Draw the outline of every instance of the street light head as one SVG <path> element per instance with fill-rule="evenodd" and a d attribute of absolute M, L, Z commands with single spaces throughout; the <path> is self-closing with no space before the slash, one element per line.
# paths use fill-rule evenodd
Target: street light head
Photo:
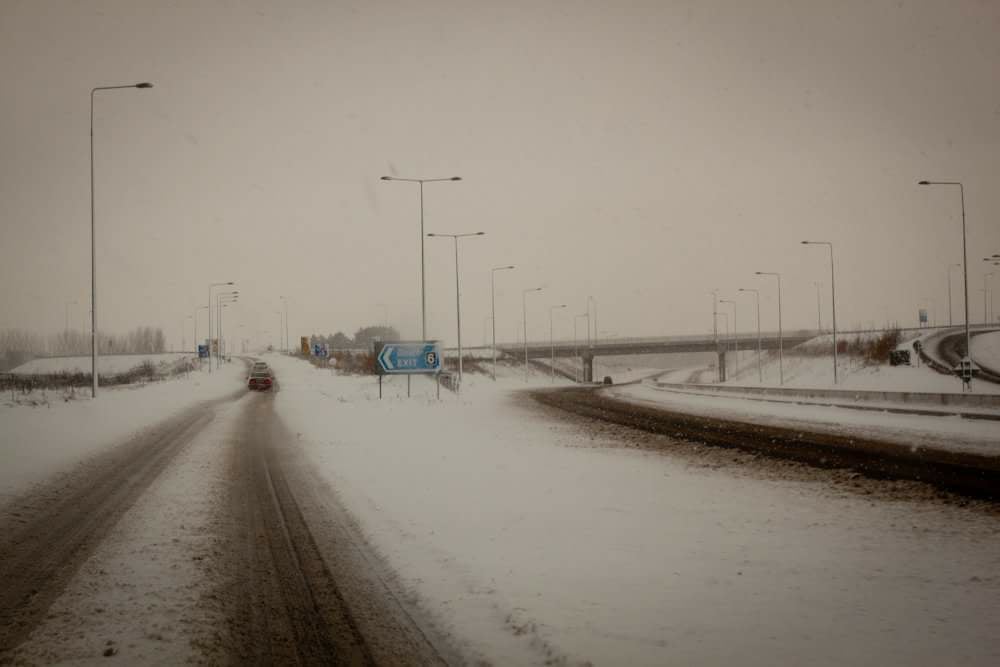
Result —
<path fill-rule="evenodd" d="M 135 85 L 136 88 L 143 89 L 153 88 L 153 84 L 149 82 L 142 82 Z"/>
<path fill-rule="evenodd" d="M 426 236 L 429 237 L 434 237 L 438 236 L 437 234 L 433 233 L 427 233 Z"/>
<path fill-rule="evenodd" d="M 455 176 L 450 178 L 451 181 L 461 181 L 462 179 L 462 178 L 458 176 Z"/>
<path fill-rule="evenodd" d="M 754 273 L 757 275 L 764 275 L 763 272 L 757 271 Z"/>
<path fill-rule="evenodd" d="M 930 182 L 926 180 L 922 180 L 918 182 L 918 185 L 930 185 Z"/>
<path fill-rule="evenodd" d="M 476 236 L 480 236 L 485 235 L 485 232 L 480 231 L 480 232 L 475 233 Z"/>
<path fill-rule="evenodd" d="M 393 180 L 393 177 L 389 176 L 384 176 L 380 177 L 380 180 L 386 181 L 390 181 Z"/>

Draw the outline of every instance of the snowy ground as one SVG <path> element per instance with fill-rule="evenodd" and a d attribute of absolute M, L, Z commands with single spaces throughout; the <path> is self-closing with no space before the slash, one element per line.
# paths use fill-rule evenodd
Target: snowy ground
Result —
<path fill-rule="evenodd" d="M 24 492 L 32 485 L 61 472 L 65 472 L 81 461 L 123 441 L 131 435 L 200 401 L 218 398 L 241 388 L 245 372 L 245 364 L 234 362 L 211 374 L 205 371 L 191 373 L 187 376 L 139 386 L 102 388 L 96 400 L 53 401 L 46 406 L 0 404 L 0 507 L 13 496 Z"/>
<path fill-rule="evenodd" d="M 612 395 L 626 400 L 704 416 L 777 426 L 800 426 L 805 429 L 899 442 L 914 447 L 926 447 L 1000 456 L 1000 424 L 996 421 L 964 419 L 952 416 L 930 416 L 873 411 L 821 405 L 809 405 L 718 395 L 709 396 L 665 389 L 650 383 L 611 388 Z"/>
<path fill-rule="evenodd" d="M 193 361 L 197 359 L 195 355 L 184 353 L 164 353 L 160 354 L 144 354 L 102 355 L 98 357 L 98 374 L 105 374 L 124 373 L 148 361 L 157 366 L 170 366 L 183 359 L 189 359 Z M 19 375 L 83 372 L 89 373 L 91 369 L 91 356 L 82 356 L 54 357 L 34 359 L 10 371 Z"/>
<path fill-rule="evenodd" d="M 1000 370 L 1000 332 L 994 332 L 992 333 L 979 335 L 972 339 L 971 346 L 973 359 L 984 364 L 988 367 L 996 370 Z"/>
<path fill-rule="evenodd" d="M 16 652 L 14 664 L 94 664 L 105 659 L 105 650 L 130 664 L 183 664 L 205 659 L 198 646 L 212 644 L 212 637 L 225 620 L 220 611 L 198 603 L 218 582 L 213 580 L 219 550 L 217 517 L 224 508 L 228 461 L 219 453 L 226 451 L 226 439 L 232 439 L 241 404 L 235 402 L 220 409 L 213 423 L 202 431 L 128 511 L 83 566 L 48 612 L 45 620 Z M 229 378 L 231 387 L 231 372 L 218 375 Z"/>
<path fill-rule="evenodd" d="M 962 393 L 962 383 L 957 377 L 947 376 L 937 372 L 925 365 L 915 366 L 891 366 L 887 364 L 871 365 L 862 363 L 858 358 L 841 358 L 838 367 L 838 384 L 834 385 L 832 356 L 801 356 L 792 352 L 786 353 L 783 361 L 784 385 L 779 385 L 779 366 L 777 355 L 764 355 L 762 366 L 764 382 L 760 384 L 755 356 L 748 352 L 742 357 L 737 372 L 731 372 L 725 384 L 739 386 L 784 386 L 790 388 L 811 388 L 884 391 L 902 391 L 944 393 Z M 978 393 L 1000 393 L 1000 385 L 979 381 L 973 381 L 973 392 Z M 714 371 L 707 378 L 702 377 L 702 381 L 711 381 Z"/>
<path fill-rule="evenodd" d="M 405 378 L 392 378 L 379 402 L 374 379 L 337 376 L 292 359 L 272 357 L 281 385 L 275 406 L 317 469 L 358 519 L 365 534 L 426 608 L 446 626 L 468 654 L 498 664 L 575 663 L 653 665 L 669 664 L 996 664 L 999 659 L 1000 529 L 996 517 L 951 506 L 903 502 L 884 503 L 810 483 L 756 478 L 655 453 L 623 449 L 618 438 L 520 406 L 510 390 L 525 386 L 517 369 L 504 369 L 499 383 L 468 374 L 460 397 L 448 393 L 436 402 L 432 383 L 415 377 L 413 398 L 405 399 Z M 529 384 L 545 386 L 549 379 L 535 373 Z"/>

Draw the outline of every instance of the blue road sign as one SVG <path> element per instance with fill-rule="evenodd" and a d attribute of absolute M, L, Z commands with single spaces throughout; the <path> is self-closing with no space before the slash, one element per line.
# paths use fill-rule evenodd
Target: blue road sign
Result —
<path fill-rule="evenodd" d="M 425 342 L 393 343 L 385 343 L 377 353 L 378 372 L 385 374 L 405 374 L 438 373 L 441 369 L 441 353 L 439 344 L 435 340 Z"/>
<path fill-rule="evenodd" d="M 209 354 L 208 345 L 202 345 L 200 344 L 197 346 L 198 350 L 198 354 L 199 358 L 208 358 Z"/>
<path fill-rule="evenodd" d="M 313 349 L 313 356 L 321 358 L 327 357 L 327 350 L 325 346 L 326 345 L 314 344 Z"/>

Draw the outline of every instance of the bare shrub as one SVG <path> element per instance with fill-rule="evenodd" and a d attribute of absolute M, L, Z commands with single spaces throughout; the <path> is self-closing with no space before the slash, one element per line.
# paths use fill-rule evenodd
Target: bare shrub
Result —
<path fill-rule="evenodd" d="M 892 329 L 873 337 L 860 337 L 852 342 L 848 347 L 848 353 L 860 357 L 870 364 L 883 364 L 888 362 L 889 353 L 899 345 L 902 339 L 902 333 L 897 329 Z"/>

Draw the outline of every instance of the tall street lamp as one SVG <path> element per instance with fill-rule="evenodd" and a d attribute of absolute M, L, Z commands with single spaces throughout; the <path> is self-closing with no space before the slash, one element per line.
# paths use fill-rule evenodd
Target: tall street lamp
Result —
<path fill-rule="evenodd" d="M 239 295 L 237 290 L 232 292 L 219 294 L 216 298 L 217 306 L 217 315 L 218 331 L 217 335 L 219 342 L 217 353 L 217 367 L 221 367 L 224 351 L 224 341 L 223 322 L 222 318 L 223 308 L 238 301 Z"/>
<path fill-rule="evenodd" d="M 777 278 L 778 298 L 778 314 L 779 336 L 779 384 L 783 386 L 783 336 L 782 323 L 781 300 L 781 277 L 780 273 L 772 272 L 762 272 L 758 271 L 754 274 L 759 275 L 773 276 Z"/>
<path fill-rule="evenodd" d="M 961 268 L 962 264 L 958 263 L 948 264 L 948 270 L 947 274 L 948 282 L 948 304 L 949 322 L 949 326 L 953 326 L 952 296 L 952 288 L 951 277 L 953 268 Z"/>
<path fill-rule="evenodd" d="M 473 232 L 475 233 L 452 234 L 428 233 L 427 236 L 437 238 L 451 238 L 454 244 L 456 289 L 456 311 L 458 354 L 459 386 L 461 386 L 463 375 L 462 342 L 461 335 L 460 289 L 459 276 L 458 240 L 461 238 L 483 236 L 486 232 Z"/>
<path fill-rule="evenodd" d="M 153 88 L 153 83 L 143 82 L 137 84 L 110 86 L 104 86 L 92 88 L 90 96 L 90 164 L 91 206 L 91 256 L 92 300 L 91 304 L 92 334 L 92 397 L 96 397 L 98 386 L 97 358 L 98 353 L 97 316 L 96 258 L 95 198 L 94 157 L 94 103 L 95 93 L 102 91 L 135 88 L 142 89 Z"/>
<path fill-rule="evenodd" d="M 527 333 L 526 308 L 526 297 L 528 293 L 539 292 L 544 289 L 541 287 L 522 289 L 522 314 L 524 357 L 524 374 L 525 382 L 528 382 L 528 356 Z"/>
<path fill-rule="evenodd" d="M 492 344 L 493 366 L 493 380 L 496 381 L 497 352 L 496 343 L 496 329 L 495 306 L 495 275 L 497 271 L 512 270 L 516 268 L 513 264 L 507 266 L 495 267 L 491 269 L 491 308 L 492 330 Z"/>
<path fill-rule="evenodd" d="M 212 292 L 215 287 L 224 286 L 231 286 L 235 284 L 232 280 L 227 282 L 220 282 L 210 283 L 208 290 L 209 297 L 208 300 L 208 306 L 209 311 L 208 318 L 208 331 L 209 361 L 208 367 L 211 374 L 212 370 L 212 345 L 213 341 L 212 336 Z"/>
<path fill-rule="evenodd" d="M 589 341 L 590 335 L 590 315 L 588 311 L 587 313 L 574 316 L 574 356 L 580 357 L 578 348 L 577 321 L 582 318 L 587 318 L 587 335 Z M 581 371 L 578 375 L 582 383 L 583 380 L 582 373 L 583 365 L 583 361 L 581 356 L 581 365 L 580 367 Z"/>
<path fill-rule="evenodd" d="M 719 302 L 732 305 L 733 311 L 733 317 L 732 321 L 733 325 L 732 330 L 732 340 L 738 371 L 739 363 L 738 335 L 736 309 L 736 301 L 732 300 L 723 299 Z"/>
<path fill-rule="evenodd" d="M 279 351 L 282 347 L 283 323 L 283 314 L 279 309 L 273 312 L 279 316 L 278 329 L 278 345 Z"/>
<path fill-rule="evenodd" d="M 969 321 L 969 296 L 967 250 L 966 219 L 964 201 L 964 187 L 961 182 L 937 182 L 925 180 L 920 180 L 917 185 L 928 186 L 940 185 L 949 186 L 958 186 L 960 194 L 962 221 L 963 273 L 966 352 L 962 362 L 963 368 L 971 368 L 971 339 Z M 963 386 L 971 383 L 971 374 L 968 378 L 963 374 Z"/>
<path fill-rule="evenodd" d="M 724 322 L 725 340 L 728 340 L 730 336 L 729 321 L 728 313 L 720 311 L 716 313 L 716 317 L 722 317 Z M 728 342 L 726 345 L 728 351 Z"/>
<path fill-rule="evenodd" d="M 984 275 L 984 324 L 988 324 L 992 318 L 989 307 L 990 297 L 989 299 L 990 292 L 989 283 L 989 279 L 995 275 L 995 272 L 989 272 Z"/>
<path fill-rule="evenodd" d="M 588 314 L 590 310 L 593 303 L 593 320 L 592 324 L 594 333 L 593 340 L 594 345 L 598 344 L 599 342 L 597 323 L 597 305 L 596 298 L 592 296 L 588 296 Z M 588 324 L 588 338 L 589 336 L 590 328 Z"/>
<path fill-rule="evenodd" d="M 709 293 L 712 297 L 713 309 L 713 316 L 712 320 L 713 326 L 713 338 L 716 355 L 719 356 L 719 345 L 717 319 L 718 290 L 716 289 Z M 721 382 L 723 379 L 723 368 L 721 362 L 720 364 L 717 359 L 717 381 Z"/>
<path fill-rule="evenodd" d="M 551 382 L 554 382 L 554 362 L 555 358 L 554 351 L 553 318 L 553 314 L 554 310 L 559 309 L 566 308 L 566 304 L 550 306 L 549 312 L 550 316 L 550 351 L 551 355 L 550 368 Z"/>
<path fill-rule="evenodd" d="M 821 292 L 822 284 L 823 283 L 816 281 L 813 283 L 816 289 L 817 305 L 817 332 L 822 334 L 821 306 Z"/>
<path fill-rule="evenodd" d="M 828 247 L 830 256 L 831 288 L 832 292 L 831 299 L 833 330 L 833 349 L 834 371 L 834 384 L 836 385 L 838 381 L 838 372 L 837 368 L 838 364 L 837 335 L 836 306 L 835 280 L 834 265 L 834 251 L 832 242 L 820 241 L 802 241 L 801 243 L 805 245 L 824 245 Z"/>
<path fill-rule="evenodd" d="M 284 353 L 287 355 L 289 352 L 288 321 L 288 298 L 285 296 L 279 296 L 279 299 L 283 301 L 284 305 L 284 334 L 285 338 L 284 345 Z"/>
<path fill-rule="evenodd" d="M 757 343 L 757 362 L 759 381 L 762 385 L 763 382 L 761 358 L 762 354 L 760 319 L 760 297 L 758 289 L 749 289 L 739 288 L 738 292 L 751 292 L 755 295 L 756 307 Z"/>
<path fill-rule="evenodd" d="M 423 187 L 425 183 L 451 181 L 462 181 L 461 177 L 457 176 L 446 178 L 416 179 L 417 178 L 401 178 L 390 176 L 382 176 L 380 180 L 387 181 L 414 182 L 419 184 L 420 202 L 420 231 L 421 281 L 421 322 L 422 340 L 427 341 L 426 320 L 425 270 L 424 225 L 424 204 Z"/>

